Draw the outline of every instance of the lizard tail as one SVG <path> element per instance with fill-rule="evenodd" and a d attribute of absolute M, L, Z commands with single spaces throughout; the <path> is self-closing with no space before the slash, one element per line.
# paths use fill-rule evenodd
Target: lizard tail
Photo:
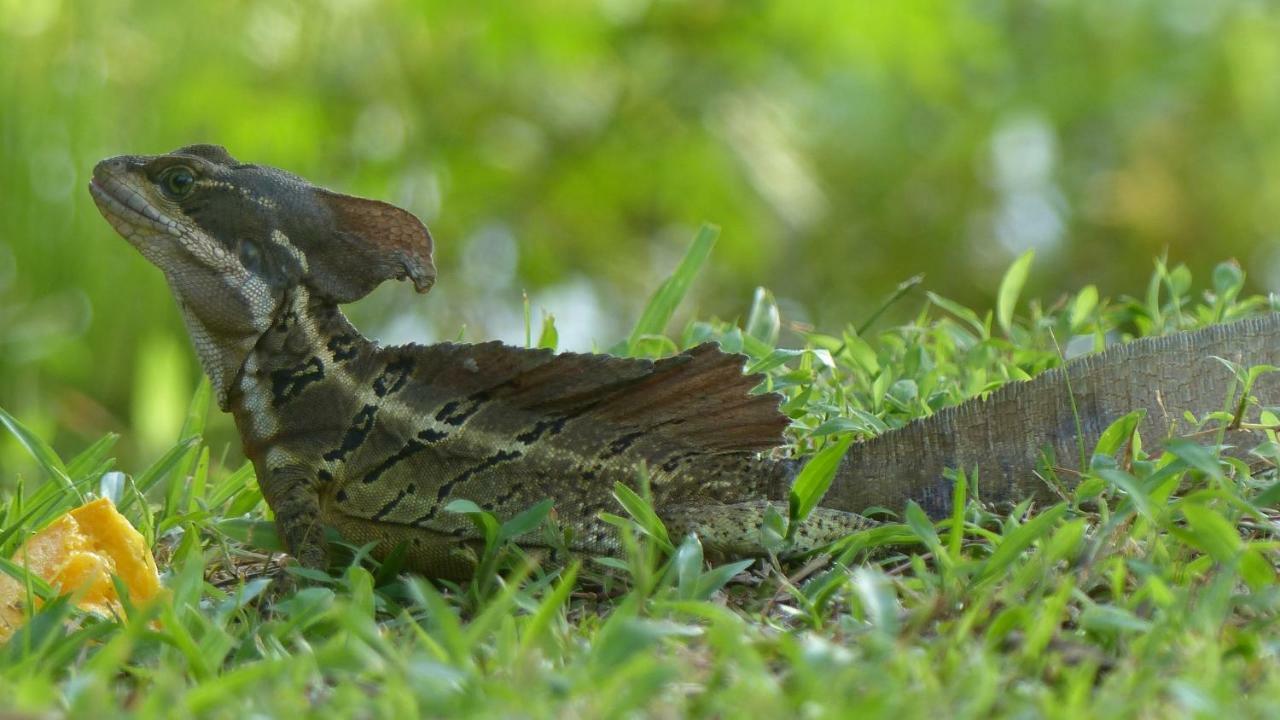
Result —
<path fill-rule="evenodd" d="M 919 504 L 934 518 L 951 513 L 954 483 L 944 473 L 949 468 L 966 470 L 970 491 L 986 503 L 1009 504 L 1029 498 L 1053 503 L 1062 497 L 1060 486 L 1073 486 L 1105 428 L 1132 410 L 1146 410 L 1139 429 L 1146 448 L 1154 448 L 1167 438 L 1192 430 L 1184 416 L 1187 411 L 1199 418 L 1210 412 L 1242 408 L 1238 376 L 1220 360 L 1228 360 L 1241 368 L 1262 365 L 1280 366 L 1280 314 L 1272 314 L 1158 338 L 1145 338 L 1078 359 L 1024 382 L 1010 383 L 985 397 L 971 400 L 851 447 L 821 505 L 857 514 L 878 506 L 899 514 L 910 500 Z M 1273 401 L 1280 396 L 1280 372 L 1258 376 L 1249 394 Z M 1234 455 L 1245 453 L 1258 442 L 1243 432 L 1226 432 L 1222 441 Z M 1218 433 L 1196 436 L 1212 443 Z"/>

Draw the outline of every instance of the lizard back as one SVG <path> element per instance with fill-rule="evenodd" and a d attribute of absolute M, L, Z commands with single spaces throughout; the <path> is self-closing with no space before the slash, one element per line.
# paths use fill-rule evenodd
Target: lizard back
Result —
<path fill-rule="evenodd" d="M 778 410 L 779 396 L 750 393 L 762 378 L 742 374 L 743 358 L 705 344 L 679 356 L 656 361 L 518 348 L 499 343 L 378 346 L 359 335 L 332 304 L 312 299 L 299 289 L 277 322 L 259 341 L 230 400 L 245 447 L 263 477 L 315 476 L 322 519 L 349 539 L 406 541 L 434 572 L 462 561 L 453 558 L 458 545 L 481 539 L 470 519 L 444 510 L 452 500 L 467 499 L 505 519 L 549 497 L 560 522 L 573 531 L 570 549 L 600 553 L 618 550 L 615 532 L 597 516 L 614 508 L 614 482 L 634 485 L 642 465 L 648 470 L 655 508 L 726 505 L 751 500 L 786 497 L 787 467 L 758 459 L 758 452 L 778 445 L 788 421 Z"/>

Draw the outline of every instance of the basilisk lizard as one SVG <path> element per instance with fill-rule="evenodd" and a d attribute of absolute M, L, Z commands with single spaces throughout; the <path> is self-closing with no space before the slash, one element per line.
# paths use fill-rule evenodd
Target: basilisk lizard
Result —
<path fill-rule="evenodd" d="M 780 443 L 788 421 L 778 410 L 778 395 L 750 393 L 762 378 L 743 374 L 743 358 L 707 344 L 658 361 L 518 348 L 499 343 L 380 346 L 358 334 L 339 309 L 390 279 L 405 279 L 426 293 L 435 281 L 432 238 L 417 217 L 392 205 L 324 190 L 282 170 L 237 162 L 221 146 L 192 145 L 164 155 L 111 157 L 95 166 L 89 191 L 109 223 L 166 276 L 221 409 L 231 412 L 288 551 L 304 566 L 322 569 L 328 561 L 323 526 L 331 526 L 352 544 L 377 541 L 376 554 L 405 543 L 406 566 L 429 576 L 467 577 L 480 536 L 466 517 L 444 509 L 454 499 L 468 499 L 503 519 L 550 497 L 574 551 L 605 554 L 618 551 L 618 538 L 598 514 L 612 507 L 614 482 L 633 484 L 641 465 L 648 469 L 654 508 L 673 533 L 698 532 L 708 551 L 723 556 L 760 554 L 759 529 L 770 506 L 785 511 L 796 463 L 761 455 Z M 936 516 L 948 512 L 953 491 L 942 470 L 948 467 L 978 468 L 983 500 L 1056 499 L 1034 470 L 1046 451 L 1068 470 L 1110 422 L 1135 407 L 1148 410 L 1141 429 L 1146 438 L 1163 439 L 1183 413 L 1221 410 L 1235 379 L 1212 355 L 1244 364 L 1280 364 L 1280 316 L 1270 316 L 1119 346 L 918 421 L 851 448 L 825 498 L 796 534 L 797 549 L 816 548 L 868 523 L 859 513 L 873 505 L 899 511 L 912 499 Z M 1280 386 L 1265 377 L 1255 389 L 1273 394 Z M 538 545 L 532 534 L 517 542 Z"/>

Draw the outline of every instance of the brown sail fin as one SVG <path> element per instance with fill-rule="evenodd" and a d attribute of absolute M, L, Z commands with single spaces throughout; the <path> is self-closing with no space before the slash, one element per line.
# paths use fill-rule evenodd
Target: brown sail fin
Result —
<path fill-rule="evenodd" d="M 707 343 L 676 356 L 655 361 L 576 353 L 555 354 L 490 342 L 476 345 L 444 344 L 418 348 L 420 368 L 413 379 L 430 387 L 447 388 L 457 396 L 483 395 L 485 401 L 554 418 L 570 418 L 657 434 L 712 452 L 757 451 L 777 446 L 789 421 L 778 409 L 779 395 L 751 393 L 763 376 L 743 374 L 744 356 L 722 352 L 715 344 Z"/>

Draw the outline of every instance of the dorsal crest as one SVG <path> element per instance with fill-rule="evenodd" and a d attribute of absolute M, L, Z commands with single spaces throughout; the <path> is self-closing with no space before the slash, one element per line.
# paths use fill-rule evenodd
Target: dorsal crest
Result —
<path fill-rule="evenodd" d="M 338 303 L 350 302 L 365 296 L 385 280 L 409 279 L 419 293 L 426 293 L 435 282 L 436 270 L 433 260 L 433 240 L 425 225 L 411 213 L 388 203 L 346 195 L 313 187 L 314 197 L 332 218 L 328 231 L 320 235 L 304 234 L 292 239 L 306 256 L 309 269 L 305 280 L 315 292 Z"/>

